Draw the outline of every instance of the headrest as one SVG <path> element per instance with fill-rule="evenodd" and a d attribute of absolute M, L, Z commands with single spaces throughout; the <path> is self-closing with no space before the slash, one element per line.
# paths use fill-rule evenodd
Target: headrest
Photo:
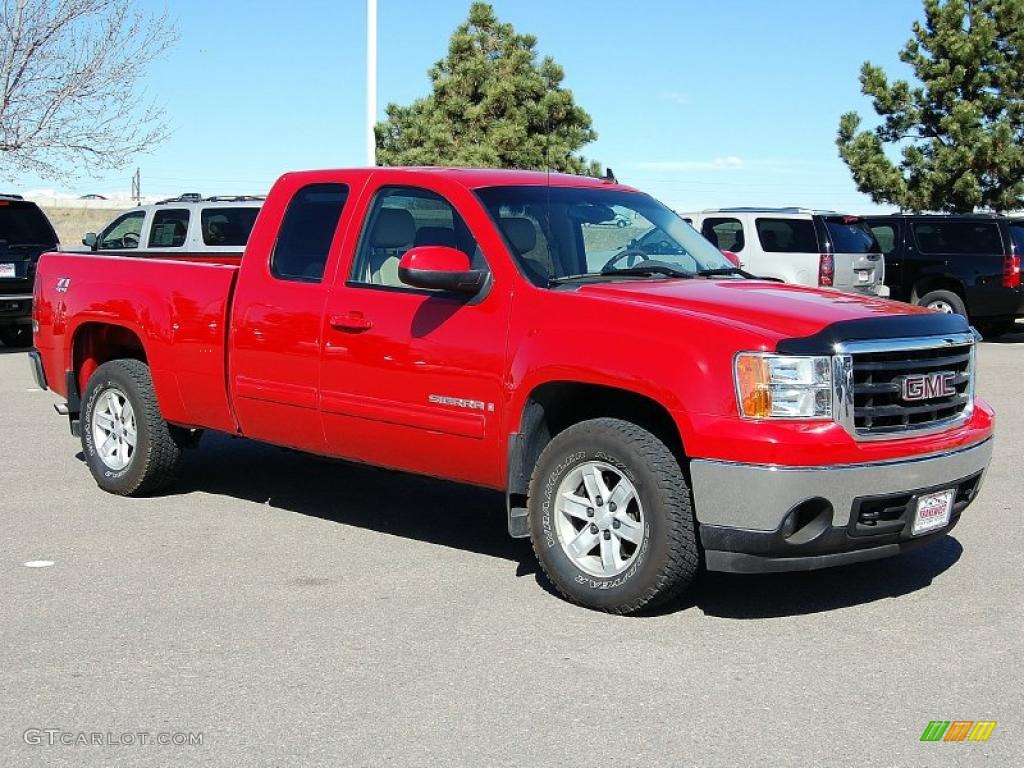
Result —
<path fill-rule="evenodd" d="M 520 255 L 533 250 L 536 246 L 537 238 L 535 225 L 530 219 L 523 217 L 500 218 L 499 224 L 513 248 Z"/>
<path fill-rule="evenodd" d="M 454 231 L 452 228 L 440 226 L 423 226 L 416 230 L 414 246 L 439 246 L 456 247 L 456 240 Z"/>
<path fill-rule="evenodd" d="M 415 222 L 410 212 L 404 209 L 382 208 L 378 213 L 371 238 L 373 247 L 384 248 L 396 248 L 409 245 L 414 241 L 416 229 Z"/>

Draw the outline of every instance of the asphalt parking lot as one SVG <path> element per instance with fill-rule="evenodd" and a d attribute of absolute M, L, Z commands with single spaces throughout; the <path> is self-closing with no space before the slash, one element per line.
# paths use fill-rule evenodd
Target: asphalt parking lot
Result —
<path fill-rule="evenodd" d="M 979 392 L 998 409 L 998 441 L 985 489 L 950 538 L 898 558 L 816 573 L 747 577 L 706 574 L 689 601 L 654 616 L 621 619 L 566 605 L 543 587 L 528 544 L 505 537 L 503 498 L 495 493 L 314 458 L 210 434 L 189 457 L 175 493 L 142 501 L 113 497 L 96 489 L 50 393 L 34 391 L 25 354 L 0 348 L 0 766 L 213 766 L 772 765 L 1024 765 L 1024 636 L 1020 459 L 1024 418 L 1019 396 L 1024 362 L 1024 333 L 981 345 Z M 124 740 L 124 734 L 202 733 L 202 744 L 51 744 L 28 730 L 105 734 L 104 741 Z M 921 743 L 920 736 L 930 720 L 995 720 L 999 723 L 986 743 Z M 50 567 L 25 567 L 29 561 L 54 561 Z"/>

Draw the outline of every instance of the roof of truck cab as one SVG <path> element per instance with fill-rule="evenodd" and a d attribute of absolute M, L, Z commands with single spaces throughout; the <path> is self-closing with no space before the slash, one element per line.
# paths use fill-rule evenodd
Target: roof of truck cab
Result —
<path fill-rule="evenodd" d="M 360 173 L 366 174 L 381 173 L 407 175 L 411 178 L 422 177 L 443 177 L 457 182 L 470 189 L 500 186 L 547 186 L 597 188 L 636 192 L 634 188 L 601 178 L 561 173 L 550 173 L 543 171 L 504 169 L 484 169 L 425 166 L 383 166 L 374 168 L 359 168 L 300 171 L 285 174 L 290 177 L 307 175 L 318 180 L 331 173 Z"/>

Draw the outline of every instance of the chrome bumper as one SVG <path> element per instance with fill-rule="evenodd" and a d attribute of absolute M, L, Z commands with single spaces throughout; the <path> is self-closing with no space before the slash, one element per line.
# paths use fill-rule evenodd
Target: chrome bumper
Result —
<path fill-rule="evenodd" d="M 691 460 L 690 467 L 697 521 L 703 525 L 725 526 L 758 531 L 777 531 L 790 510 L 808 499 L 823 498 L 830 503 L 834 511 L 832 526 L 847 526 L 855 499 L 862 497 L 904 492 L 937 486 L 976 474 L 988 467 L 994 441 L 989 439 L 952 453 L 917 458 L 877 463 L 815 467 L 788 467 L 701 460 Z"/>

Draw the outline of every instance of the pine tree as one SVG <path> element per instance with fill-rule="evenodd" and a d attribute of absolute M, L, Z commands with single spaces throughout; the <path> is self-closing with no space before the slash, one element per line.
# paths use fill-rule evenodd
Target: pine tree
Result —
<path fill-rule="evenodd" d="M 969 212 L 979 208 L 1001 211 L 1024 208 L 1024 0 L 924 0 L 925 22 L 913 24 L 913 36 L 901 51 L 900 59 L 912 67 L 917 83 L 897 80 L 890 84 L 883 70 L 866 61 L 859 75 L 863 93 L 870 96 L 882 123 L 873 130 L 860 131 L 860 116 L 853 111 L 842 115 L 837 140 L 840 155 L 849 167 L 858 188 L 878 203 L 889 203 L 911 211 Z M 886 152 L 887 145 L 901 153 L 898 165 Z"/>
<path fill-rule="evenodd" d="M 575 173 L 600 174 L 600 165 L 577 154 L 578 149 L 596 139 L 589 114 L 575 103 L 572 92 L 561 86 L 565 71 L 548 56 L 537 62 L 536 36 L 517 33 L 511 24 L 500 22 L 489 4 L 476 1 L 471 7 L 468 20 L 457 28 L 450 40 L 447 56 L 429 70 L 433 93 L 407 106 L 388 104 L 386 120 L 376 126 L 378 162 L 384 165 L 437 165 L 547 169 Z"/>

